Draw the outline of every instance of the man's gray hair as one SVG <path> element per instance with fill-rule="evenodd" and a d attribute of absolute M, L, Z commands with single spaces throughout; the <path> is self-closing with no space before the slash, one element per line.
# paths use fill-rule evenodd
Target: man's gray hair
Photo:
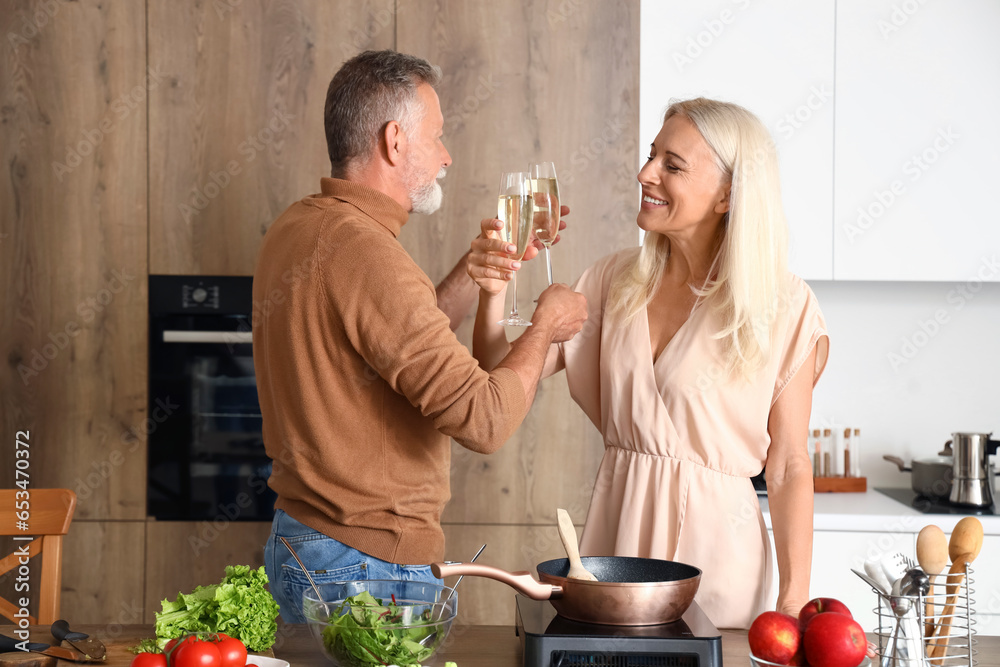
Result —
<path fill-rule="evenodd" d="M 440 81 L 440 71 L 422 59 L 390 50 L 366 51 L 347 61 L 334 76 L 329 86 L 325 102 L 324 123 L 333 177 L 343 176 L 352 159 L 370 157 L 378 144 L 380 134 L 387 123 L 394 120 L 400 123 L 404 130 L 410 132 L 421 119 L 420 105 L 416 103 L 416 89 L 421 82 L 434 86 Z"/>

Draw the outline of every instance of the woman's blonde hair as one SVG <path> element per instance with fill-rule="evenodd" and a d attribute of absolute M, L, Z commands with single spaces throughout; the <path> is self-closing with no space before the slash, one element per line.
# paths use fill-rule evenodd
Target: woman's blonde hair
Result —
<path fill-rule="evenodd" d="M 725 180 L 731 183 L 729 211 L 724 215 L 722 236 L 707 285 L 692 287 L 701 299 L 721 316 L 722 328 L 714 336 L 725 341 L 728 371 L 748 379 L 769 357 L 772 325 L 785 293 L 787 278 L 787 225 L 781 200 L 777 154 L 771 135 L 755 115 L 738 105 L 704 98 L 672 102 L 663 120 L 679 114 L 691 120 L 707 143 Z M 665 235 L 647 232 L 640 251 L 612 287 L 610 298 L 613 310 L 629 320 L 643 310 L 657 290 L 669 257 L 670 243 Z"/>

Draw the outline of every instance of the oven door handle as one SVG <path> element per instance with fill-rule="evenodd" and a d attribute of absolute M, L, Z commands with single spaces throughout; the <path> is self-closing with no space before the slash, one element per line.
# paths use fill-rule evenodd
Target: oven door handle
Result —
<path fill-rule="evenodd" d="M 252 332 L 246 331 L 200 331 L 178 330 L 163 330 L 163 343 L 202 343 L 245 344 L 252 343 Z"/>

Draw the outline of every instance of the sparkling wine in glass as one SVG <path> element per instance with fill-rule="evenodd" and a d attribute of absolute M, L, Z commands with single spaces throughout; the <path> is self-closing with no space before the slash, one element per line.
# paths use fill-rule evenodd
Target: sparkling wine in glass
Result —
<path fill-rule="evenodd" d="M 530 165 L 529 170 L 533 195 L 533 224 L 535 235 L 543 244 L 545 251 L 548 280 L 549 285 L 553 284 L 553 276 L 550 252 L 550 248 L 555 239 L 559 229 L 561 210 L 558 183 L 554 163 L 550 162 L 541 162 Z"/>
<path fill-rule="evenodd" d="M 531 184 L 528 172 L 504 172 L 501 177 L 498 201 L 498 217 L 502 222 L 501 236 L 504 242 L 516 246 L 516 251 L 508 254 L 518 261 L 522 258 L 531 239 L 533 206 Z M 507 319 L 501 320 L 498 324 L 510 326 L 530 326 L 531 322 L 520 317 L 517 310 L 517 272 L 513 271 L 511 280 L 512 296 L 511 312 Z"/>

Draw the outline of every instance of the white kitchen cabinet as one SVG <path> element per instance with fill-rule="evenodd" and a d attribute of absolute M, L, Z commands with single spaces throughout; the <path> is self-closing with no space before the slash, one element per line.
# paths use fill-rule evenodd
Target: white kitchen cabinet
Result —
<path fill-rule="evenodd" d="M 868 585 L 851 572 L 852 568 L 863 572 L 865 559 L 887 553 L 901 552 L 915 558 L 916 534 L 922 526 L 931 521 L 920 521 L 915 533 L 913 522 L 901 517 L 898 530 L 872 532 L 815 530 L 814 534 L 810 597 L 833 597 L 845 603 L 866 632 L 873 632 L 877 626 L 877 597 Z M 994 565 L 1000 557 L 1000 536 L 987 535 L 974 573 L 973 596 L 977 633 L 983 635 L 1000 635 L 1000 573 Z M 772 608 L 776 600 L 778 583 L 777 565 L 773 549 L 773 532 L 768 530 L 772 543 L 772 564 L 774 576 L 769 600 Z"/>
<path fill-rule="evenodd" d="M 1000 40 L 995 39 L 1000 23 L 1000 4 L 994 0 L 966 0 L 946 3 L 888 0 L 837 0 L 836 87 L 834 277 L 839 280 L 1000 281 L 1000 228 L 997 224 L 993 189 L 1000 178 L 1000 163 L 996 158 L 1000 135 L 996 111 L 1000 104 Z"/>
<path fill-rule="evenodd" d="M 747 0 L 717 0 L 695 3 L 683 0 L 644 0 L 641 5 L 640 64 L 640 151 L 646 151 L 661 126 L 663 112 L 671 100 L 703 96 L 739 103 L 759 116 L 774 137 L 780 157 L 783 198 L 790 229 L 790 270 L 807 279 L 833 279 L 833 172 L 834 0 L 822 0 L 808 3 L 785 0 L 754 2 Z"/>
<path fill-rule="evenodd" d="M 980 281 L 1000 282 L 1000 226 L 995 223 L 992 187 L 1000 178 L 1000 162 L 995 159 L 1000 140 L 996 111 L 1000 106 L 1000 4 L 994 0 L 964 0 L 958 3 L 931 3 L 915 0 L 823 0 L 816 2 L 728 0 L 694 3 L 677 0 L 643 0 L 640 53 L 640 151 L 654 137 L 669 99 L 702 95 L 738 102 L 758 114 L 774 135 L 781 159 L 783 195 L 791 233 L 790 268 L 807 279 L 961 282 L 975 292 Z"/>
<path fill-rule="evenodd" d="M 977 629 L 980 634 L 1000 635 L 1000 570 L 996 567 L 1000 560 L 1000 536 L 992 535 L 986 535 L 980 556 L 973 565 L 974 571 L 973 594 L 977 616 Z"/>

